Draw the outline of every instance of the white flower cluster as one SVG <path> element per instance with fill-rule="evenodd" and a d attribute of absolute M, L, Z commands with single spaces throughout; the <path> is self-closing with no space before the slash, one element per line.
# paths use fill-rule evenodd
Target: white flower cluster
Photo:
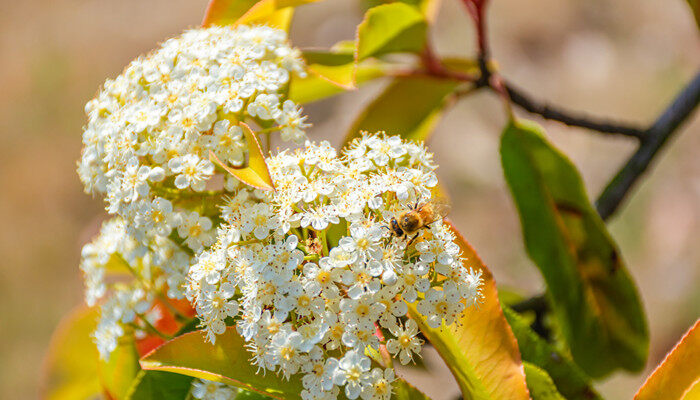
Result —
<path fill-rule="evenodd" d="M 145 333 L 136 323 L 137 318 L 148 318 L 157 293 L 173 299 L 184 298 L 184 285 L 192 257 L 174 242 L 166 238 L 156 238 L 149 249 L 128 234 L 125 222 L 118 217 L 104 223 L 99 234 L 94 240 L 83 247 L 80 268 L 83 272 L 86 289 L 85 298 L 88 305 L 93 306 L 99 303 L 101 310 L 99 323 L 93 335 L 102 359 L 107 359 L 118 344 L 118 339 L 130 330 L 140 335 Z M 133 275 L 138 279 L 124 280 L 107 279 L 108 272 L 123 276 Z"/>
<path fill-rule="evenodd" d="M 280 132 L 283 140 L 303 141 L 307 125 L 299 107 L 286 98 L 290 74 L 305 74 L 300 52 L 289 45 L 284 31 L 262 26 L 252 26 L 196 28 L 163 43 L 157 50 L 132 62 L 120 76 L 106 82 L 99 94 L 85 106 L 88 119 L 83 135 L 84 146 L 78 172 L 87 192 L 103 195 L 107 202 L 107 211 L 116 216 L 103 225 L 100 235 L 83 249 L 81 265 L 86 284 L 86 303 L 101 306 L 101 318 L 94 337 L 103 358 L 107 358 L 124 334 L 142 335 L 148 327 L 147 320 L 156 300 L 183 299 L 186 275 L 195 255 L 214 244 L 223 200 L 239 183 L 235 178 L 218 172 L 209 160 L 210 151 L 225 163 L 240 167 L 246 160 L 247 145 L 240 127 L 241 121 L 269 132 Z"/>
<path fill-rule="evenodd" d="M 422 347 L 416 322 L 407 317 L 407 303 L 413 303 L 431 327 L 453 323 L 466 307 L 476 304 L 480 299 L 481 273 L 464 267 L 453 233 L 438 219 L 420 231 L 417 239 L 396 236 L 388 227 L 394 216 L 432 199 L 431 190 L 437 183 L 432 156 L 423 146 L 393 137 L 365 134 L 340 155 L 325 141 L 319 145 L 307 142 L 306 147 L 293 152 L 285 151 L 268 160 L 276 191 L 261 193 L 242 187 L 228 200 L 222 210 L 224 224 L 219 230 L 216 244 L 199 255 L 188 275 L 187 293 L 212 343 L 233 321 L 253 355 L 252 361 L 261 369 L 281 372 L 286 377 L 302 372 L 304 389 L 301 395 L 306 400 L 335 399 L 341 388 L 349 399 L 388 399 L 392 393 L 393 369 L 378 368 L 365 354 L 368 349 L 379 350 L 382 345 L 403 364 L 409 363 Z"/>
<path fill-rule="evenodd" d="M 245 122 L 269 131 L 280 131 L 283 140 L 304 141 L 307 124 L 299 106 L 285 98 L 291 73 L 304 74 L 300 51 L 289 46 L 285 31 L 263 26 L 255 27 L 240 26 L 235 27 L 214 27 L 189 30 L 179 37 L 167 40 L 155 51 L 134 61 L 116 79 L 107 81 L 98 96 L 86 104 L 88 122 L 83 134 L 84 147 L 77 171 L 87 191 L 105 195 L 110 213 L 118 215 L 128 221 L 127 227 L 132 235 L 143 242 L 153 236 L 167 236 L 175 229 L 195 253 L 214 242 L 212 220 L 202 217 L 195 211 L 182 210 L 172 201 L 183 193 L 202 193 L 216 173 L 214 164 L 208 160 L 211 150 L 221 161 L 240 167 L 244 163 L 247 146 L 239 122 Z"/>

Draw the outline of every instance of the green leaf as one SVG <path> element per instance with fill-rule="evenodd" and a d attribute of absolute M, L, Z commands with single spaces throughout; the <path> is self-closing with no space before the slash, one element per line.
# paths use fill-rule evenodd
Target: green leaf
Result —
<path fill-rule="evenodd" d="M 427 21 L 431 23 L 434 22 L 440 7 L 441 0 L 362 0 L 363 9 L 367 9 L 384 4 L 395 2 L 401 2 L 415 7 L 420 10 L 425 17 Z"/>
<path fill-rule="evenodd" d="M 547 372 L 533 364 L 525 362 L 523 364 L 526 376 L 527 384 L 532 400 L 566 400 L 557 390 L 557 388 L 551 378 L 547 373 Z"/>
<path fill-rule="evenodd" d="M 603 222 L 589 202 L 581 177 L 572 163 L 546 140 L 536 124 L 511 121 L 504 130 L 501 142 L 501 156 L 504 173 L 519 212 L 527 251 L 530 257 L 542 272 L 550 294 L 554 310 L 575 361 L 591 376 L 600 377 L 618 368 L 636 372 L 644 367 L 648 352 L 649 337 L 642 307 L 634 284 L 621 259 L 617 248 Z"/>
<path fill-rule="evenodd" d="M 363 61 L 355 66 L 353 53 L 344 49 L 337 51 L 305 51 L 304 56 L 307 66 L 307 77 L 293 75 L 290 82 L 289 97 L 292 101 L 303 104 L 315 101 L 341 93 L 348 90 L 353 90 L 359 85 L 387 74 L 393 68 L 389 64 L 376 60 L 371 59 Z"/>
<path fill-rule="evenodd" d="M 674 400 L 678 399 L 697 400 L 696 394 L 700 394 L 700 377 L 700 318 L 686 333 L 681 340 L 647 379 L 635 396 L 634 400 L 650 400 L 655 399 Z"/>
<path fill-rule="evenodd" d="M 436 125 L 448 102 L 449 95 L 453 93 L 460 83 L 455 81 L 425 77 L 408 77 L 406 78 L 397 78 L 359 115 L 346 135 L 344 144 L 347 144 L 360 135 L 361 131 L 375 132 L 384 131 L 391 135 L 397 135 L 407 140 L 426 140 Z"/>
<path fill-rule="evenodd" d="M 505 305 L 503 309 L 506 318 L 517 340 L 523 361 L 530 363 L 546 371 L 556 385 L 557 389 L 567 400 L 602 400 L 598 393 L 590 386 L 590 380 L 583 371 L 566 356 L 557 350 L 549 343 L 541 338 L 531 330 L 524 318 Z"/>
<path fill-rule="evenodd" d="M 171 340 L 141 359 L 141 365 L 144 370 L 166 371 L 214 381 L 221 382 L 277 399 L 299 400 L 303 387 L 299 374 L 291 376 L 288 381 L 272 373 L 257 373 L 258 368 L 250 362 L 251 355 L 245 348 L 244 340 L 237 332 L 235 327 L 229 327 L 223 334 L 218 336 L 215 344 L 207 343 L 201 330 L 188 333 Z M 391 398 L 395 400 L 431 400 L 423 394 L 398 378 L 394 385 L 395 393 Z"/>
<path fill-rule="evenodd" d="M 272 399 L 269 397 L 256 392 L 252 392 L 244 389 L 239 389 L 239 390 L 234 400 L 267 400 Z"/>
<path fill-rule="evenodd" d="M 155 370 L 173 372 L 198 378 L 221 382 L 263 394 L 278 399 L 301 399 L 300 394 L 303 389 L 299 375 L 292 376 L 288 382 L 276 375 L 269 373 L 262 375 L 257 373 L 257 367 L 250 362 L 251 355 L 245 348 L 244 340 L 236 331 L 236 327 L 228 327 L 224 334 L 218 336 L 215 344 L 207 343 L 202 331 L 189 332 L 166 343 L 141 359 L 141 365 L 144 370 Z"/>
<path fill-rule="evenodd" d="M 232 168 L 227 166 L 221 161 L 216 156 L 211 150 L 210 153 L 210 160 L 246 184 L 262 190 L 274 190 L 274 184 L 270 175 L 263 153 L 256 135 L 247 124 L 241 122 L 240 124 L 243 129 L 244 137 L 248 146 L 248 166 L 244 168 Z"/>
<path fill-rule="evenodd" d="M 364 20 L 358 25 L 355 58 L 357 62 L 367 58 L 395 52 L 412 52 L 417 53 L 423 49 L 426 38 L 427 23 L 425 18 L 417 8 L 399 2 L 372 7 L 365 15 Z"/>
<path fill-rule="evenodd" d="M 393 388 L 392 387 L 393 392 L 391 398 L 393 400 L 430 400 L 430 398 L 424 394 L 407 382 L 401 378 L 397 378 L 392 384 Z"/>
<path fill-rule="evenodd" d="M 509 400 L 528 399 L 529 397 L 517 342 L 502 312 L 493 276 L 461 234 L 450 224 L 452 230 L 461 249 L 465 267 L 481 271 L 484 282 L 482 289 L 484 300 L 478 308 L 472 307 L 468 308 L 455 324 L 437 329 L 429 327 L 424 317 L 417 312 L 415 303 L 409 305 L 409 314 L 417 323 L 423 333 L 445 361 L 460 386 L 464 400 L 491 399 L 505 399 Z"/>
<path fill-rule="evenodd" d="M 293 7 L 319 0 L 210 0 L 201 26 L 220 25 L 259 24 L 264 24 L 288 31 L 293 13 Z"/>
<path fill-rule="evenodd" d="M 111 399 L 119 400 L 126 399 L 133 382 L 140 370 L 139 363 L 139 358 L 133 337 L 126 335 L 120 338 L 120 343 L 112 353 L 107 361 L 100 360 L 98 367 L 99 376 L 105 390 L 109 395 Z"/>
<path fill-rule="evenodd" d="M 178 400 L 185 400 L 190 390 L 193 378 L 189 376 L 168 372 L 160 371 L 142 371 L 135 378 L 126 399 L 129 400 L 155 400 L 159 399 Z"/>
<path fill-rule="evenodd" d="M 89 308 L 81 307 L 74 310 L 62 320 L 52 337 L 45 363 L 42 380 L 45 384 L 42 397 L 48 400 L 74 400 L 93 399 L 103 392 L 97 372 L 99 354 L 90 336 L 96 327 L 99 312 L 96 308 Z"/>
<path fill-rule="evenodd" d="M 693 13 L 697 27 L 700 29 L 700 0 L 686 0 L 688 3 Z"/>

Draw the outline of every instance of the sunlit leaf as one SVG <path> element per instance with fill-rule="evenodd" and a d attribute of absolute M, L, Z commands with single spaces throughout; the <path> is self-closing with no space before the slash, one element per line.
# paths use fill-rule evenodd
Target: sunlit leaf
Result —
<path fill-rule="evenodd" d="M 99 356 L 96 348 L 90 336 L 96 327 L 98 315 L 98 309 L 81 307 L 72 312 L 64 318 L 52 336 L 48 354 L 45 363 L 45 367 L 42 380 L 44 384 L 42 398 L 49 400 L 71 400 L 94 399 L 102 392 L 101 384 L 96 372 Z"/>
<path fill-rule="evenodd" d="M 134 380 L 127 396 L 127 400 L 154 400 L 158 399 L 177 400 L 185 400 L 190 390 L 193 378 L 189 376 L 168 372 L 160 371 L 147 371 L 141 370 Z"/>
<path fill-rule="evenodd" d="M 416 310 L 416 304 L 409 304 L 409 314 L 418 324 L 422 332 L 443 358 L 459 384 L 464 399 L 501 399 L 516 400 L 529 398 L 524 372 L 516 340 L 502 312 L 493 276 L 472 248 L 455 228 L 450 225 L 457 238 L 456 241 L 462 252 L 465 267 L 481 271 L 484 282 L 483 290 L 484 302 L 477 308 L 469 307 L 455 324 L 435 329 L 428 326 L 426 320 Z"/>
<path fill-rule="evenodd" d="M 684 392 L 682 398 L 681 396 L 681 400 L 696 400 L 700 399 L 700 378 L 698 378 L 692 385 L 689 389 Z"/>
<path fill-rule="evenodd" d="M 426 39 L 427 22 L 425 18 L 417 8 L 400 2 L 396 2 L 375 7 L 367 11 L 363 20 L 358 26 L 356 48 L 356 60 L 360 61 L 366 58 L 396 52 L 418 52 L 422 50 Z"/>
<path fill-rule="evenodd" d="M 440 8 L 441 0 L 364 0 L 361 2 L 363 9 L 367 9 L 381 5 L 396 2 L 404 3 L 415 7 L 420 10 L 428 22 L 433 23 Z"/>
<path fill-rule="evenodd" d="M 100 380 L 105 390 L 109 395 L 111 399 L 118 400 L 126 399 L 133 382 L 140 370 L 138 353 L 133 338 L 128 336 L 124 336 L 120 339 L 120 343 L 112 353 L 107 361 L 100 360 L 97 370 Z"/>
<path fill-rule="evenodd" d="M 255 134 L 246 123 L 240 123 L 243 129 L 244 136 L 248 145 L 248 166 L 243 168 L 233 168 L 226 165 L 216 157 L 216 156 L 211 150 L 209 155 L 211 161 L 218 165 L 226 171 L 240 180 L 244 183 L 256 188 L 263 190 L 274 190 L 274 185 L 258 140 Z"/>
<path fill-rule="evenodd" d="M 672 400 L 681 399 L 696 400 L 700 397 L 691 397 L 700 393 L 699 383 L 700 379 L 700 318 L 686 333 L 680 341 L 647 379 L 635 396 L 634 400 L 648 400 L 657 399 Z"/>
<path fill-rule="evenodd" d="M 533 364 L 525 362 L 523 364 L 526 376 L 527 384 L 532 400 L 566 400 L 557 390 L 557 388 L 551 378 L 547 373 L 547 372 Z"/>
<path fill-rule="evenodd" d="M 228 384 L 278 399 L 296 400 L 300 399 L 303 388 L 299 374 L 291 376 L 289 380 L 285 380 L 281 377 L 271 373 L 257 373 L 258 368 L 250 362 L 251 355 L 244 347 L 245 343 L 234 327 L 229 327 L 223 334 L 218 336 L 215 344 L 208 343 L 201 331 L 191 332 L 175 338 L 141 359 L 142 369 L 149 370 L 167 371 Z M 395 400 L 429 400 L 426 396 L 403 381 L 398 380 L 394 387 L 396 393 L 391 397 Z"/>
<path fill-rule="evenodd" d="M 272 373 L 264 374 L 257 374 L 257 367 L 250 362 L 251 355 L 245 348 L 244 340 L 236 331 L 236 327 L 229 327 L 224 334 L 218 336 L 215 344 L 208 343 L 200 330 L 184 334 L 168 342 L 141 359 L 141 367 L 146 370 L 154 370 L 167 371 L 229 384 L 279 399 L 300 399 L 300 393 L 303 387 L 298 376 L 292 376 L 288 382 Z"/>
<path fill-rule="evenodd" d="M 361 131 L 375 132 L 384 131 L 391 135 L 396 135 L 408 140 L 417 140 L 424 141 L 429 137 L 449 101 L 449 96 L 461 84 L 455 81 L 428 77 L 408 77 L 395 79 L 378 97 L 371 102 L 357 118 L 345 136 L 344 145 L 360 135 Z"/>
<path fill-rule="evenodd" d="M 517 340 L 523 361 L 528 362 L 546 371 L 553 381 L 558 391 L 568 400 L 601 400 L 600 396 L 590 385 L 590 380 L 577 365 L 572 362 L 569 357 L 556 350 L 553 345 L 541 338 L 531 330 L 526 321 L 514 311 L 507 307 L 503 307 L 505 316 Z"/>
<path fill-rule="evenodd" d="M 294 7 L 304 4 L 313 2 L 319 0 L 210 0 L 206 10 L 202 25 L 206 27 L 211 25 L 264 24 L 283 29 L 288 31 Z"/>
<path fill-rule="evenodd" d="M 403 379 L 397 378 L 392 384 L 393 392 L 391 398 L 393 400 L 430 400 L 430 398 L 421 392 Z"/>
<path fill-rule="evenodd" d="M 353 90 L 359 85 L 387 74 L 393 68 L 389 64 L 373 59 L 366 60 L 355 65 L 352 49 L 348 53 L 346 48 L 328 51 L 310 50 L 303 52 L 307 67 L 307 76 L 303 77 L 294 74 L 290 79 L 289 98 L 293 101 L 303 104 L 315 101 L 341 93 L 347 90 Z"/>
<path fill-rule="evenodd" d="M 501 156 L 504 173 L 519 212 L 527 251 L 530 257 L 542 272 L 552 299 L 553 308 L 575 361 L 589 375 L 597 377 L 602 376 L 617 368 L 635 371 L 642 369 L 647 358 L 649 338 L 644 314 L 635 286 L 622 261 L 617 248 L 603 222 L 590 203 L 581 178 L 573 164 L 546 140 L 535 124 L 511 121 L 504 130 L 501 142 Z"/>

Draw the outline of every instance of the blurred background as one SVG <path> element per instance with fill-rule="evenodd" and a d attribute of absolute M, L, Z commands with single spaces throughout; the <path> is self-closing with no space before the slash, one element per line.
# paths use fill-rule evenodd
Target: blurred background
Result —
<path fill-rule="evenodd" d="M 81 128 L 85 121 L 83 107 L 107 77 L 114 77 L 135 57 L 201 20 L 207 0 L 87 0 L 19 1 L 0 0 L 0 392 L 3 398 L 37 398 L 41 364 L 51 333 L 63 315 L 82 302 L 82 285 L 78 265 L 81 246 L 95 233 L 105 215 L 101 200 L 84 194 L 74 169 L 81 149 Z M 685 0 L 492 0 L 488 18 L 493 54 L 505 76 L 540 99 L 599 115 L 646 124 L 654 119 L 700 66 L 700 37 Z M 640 376 L 617 373 L 597 387 L 606 398 L 631 398 L 638 386 L 700 313 L 700 115 L 695 115 L 668 145 L 610 225 L 643 298 L 651 330 L 651 350 L 647 369 Z M 501 287 L 516 288 L 525 295 L 540 293 L 544 287 L 538 272 L 525 256 L 516 212 L 504 183 L 498 155 L 498 141 L 504 118 L 498 98 L 485 91 L 459 101 L 447 114 L 430 140 L 439 165 L 439 176 L 454 200 L 453 220 L 488 264 Z M 633 140 L 601 135 L 551 122 L 543 122 L 549 136 L 579 167 L 594 198 L 635 148 Z M 291 40 L 300 47 L 327 47 L 340 40 L 351 39 L 363 13 L 360 4 L 354 1 L 329 0 L 300 8 L 292 27 Z M 357 114 L 387 82 L 379 80 L 357 91 L 305 107 L 313 126 L 308 135 L 313 139 L 328 139 L 337 145 Z M 471 23 L 458 0 L 444 0 L 432 38 L 440 54 L 470 56 L 474 51 Z M 446 399 L 453 394 L 442 384 L 452 379 L 444 374 L 424 387 L 427 393 Z"/>

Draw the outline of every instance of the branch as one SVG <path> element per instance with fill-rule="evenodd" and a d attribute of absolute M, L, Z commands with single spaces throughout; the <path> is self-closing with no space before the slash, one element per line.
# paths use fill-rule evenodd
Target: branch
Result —
<path fill-rule="evenodd" d="M 551 333 L 544 322 L 545 317 L 550 308 L 545 294 L 541 294 L 525 299 L 518 303 L 511 305 L 511 308 L 518 313 L 523 313 L 529 311 L 533 311 L 535 314 L 535 319 L 532 324 L 531 327 L 535 333 L 546 340 L 550 340 Z"/>
<path fill-rule="evenodd" d="M 615 212 L 626 195 L 638 179 L 646 170 L 651 163 L 654 157 L 670 137 L 693 112 L 700 102 L 700 71 L 694 78 L 681 92 L 646 132 L 638 149 L 606 187 L 596 202 L 596 207 L 603 220 L 607 219 Z"/>
<path fill-rule="evenodd" d="M 553 120 L 564 123 L 569 126 L 580 127 L 603 133 L 612 134 L 618 134 L 635 137 L 641 140 L 646 132 L 642 129 L 634 126 L 625 125 L 608 120 L 598 119 L 589 116 L 558 108 L 545 103 L 541 103 L 534 100 L 528 95 L 516 88 L 511 83 L 505 83 L 506 90 L 512 102 L 528 112 L 539 115 L 546 119 Z"/>

